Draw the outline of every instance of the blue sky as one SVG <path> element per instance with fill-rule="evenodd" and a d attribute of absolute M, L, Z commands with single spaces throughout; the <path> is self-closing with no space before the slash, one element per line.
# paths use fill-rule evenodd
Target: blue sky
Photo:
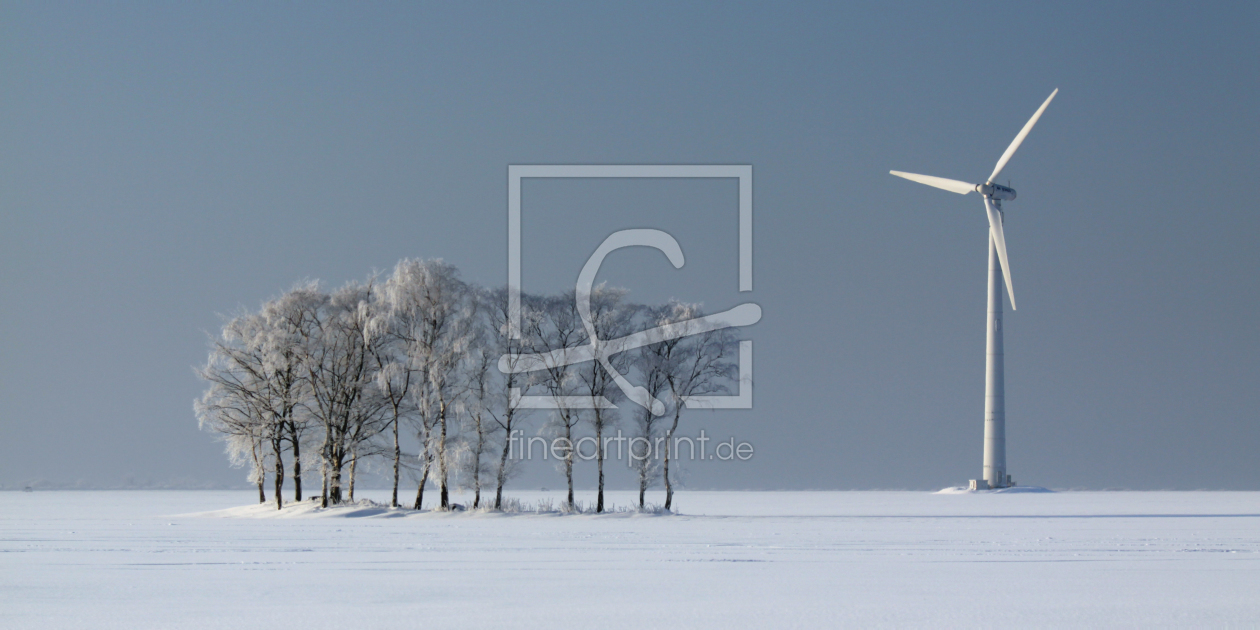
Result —
<path fill-rule="evenodd" d="M 986 221 L 979 201 L 892 178 L 890 168 L 979 182 L 1051 89 L 1061 92 L 1003 174 L 1020 195 L 1007 206 L 1007 238 L 1020 310 L 1006 318 L 1008 461 L 1016 480 L 1054 487 L 1257 488 L 1260 433 L 1257 210 L 1251 192 L 1257 171 L 1258 10 L 1254 3 L 1181 5 L 1071 3 L 733 4 L 540 5 L 7 3 L 0 8 L 0 313 L 0 484 L 36 479 L 240 481 L 210 437 L 197 431 L 190 404 L 201 388 L 192 373 L 221 314 L 252 305 L 307 276 L 336 285 L 408 257 L 444 257 L 483 285 L 506 281 L 506 165 L 538 163 L 729 163 L 754 165 L 756 289 L 743 297 L 733 290 L 733 186 L 700 182 L 634 186 L 606 182 L 526 185 L 525 283 L 543 291 L 569 286 L 594 245 L 620 226 L 670 229 L 688 253 L 688 268 L 673 273 L 660 258 L 631 251 L 609 258 L 603 277 L 645 302 L 675 297 L 718 307 L 753 298 L 766 315 L 749 333 L 757 348 L 756 409 L 692 417 L 692 428 L 755 443 L 753 462 L 696 465 L 687 474 L 696 488 L 934 488 L 977 477 L 981 455 Z M 546 486 L 555 473 L 540 469 L 525 481 Z"/>

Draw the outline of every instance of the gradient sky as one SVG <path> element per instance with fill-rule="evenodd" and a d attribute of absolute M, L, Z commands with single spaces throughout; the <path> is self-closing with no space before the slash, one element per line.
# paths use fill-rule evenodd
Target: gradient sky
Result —
<path fill-rule="evenodd" d="M 692 415 L 689 427 L 755 444 L 752 462 L 690 465 L 687 484 L 703 488 L 939 488 L 980 476 L 987 222 L 980 202 L 890 177 L 890 168 L 979 182 L 1051 89 L 1061 92 L 1002 175 L 1020 194 L 1007 208 L 1006 234 L 1020 311 L 1006 315 L 1008 464 L 1019 483 L 1080 488 L 1260 488 L 1260 301 L 1257 203 L 1260 6 L 1253 2 L 1198 4 L 1001 3 L 641 4 L 619 8 L 572 4 L 4 3 L 0 21 L 0 485 L 43 479 L 61 483 L 242 483 L 211 436 L 198 431 L 191 404 L 203 387 L 193 375 L 223 314 L 256 304 L 304 277 L 340 284 L 409 257 L 444 257 L 483 285 L 506 281 L 507 164 L 753 164 L 755 291 L 737 293 L 733 182 L 527 182 L 523 192 L 525 289 L 562 291 L 600 240 L 621 227 L 657 227 L 675 234 L 688 256 L 688 267 L 674 272 L 658 252 L 619 252 L 601 276 L 644 302 L 676 297 L 718 308 L 753 299 L 765 314 L 748 333 L 756 345 L 755 410 Z M 520 483 L 557 486 L 563 479 L 544 466 Z"/>

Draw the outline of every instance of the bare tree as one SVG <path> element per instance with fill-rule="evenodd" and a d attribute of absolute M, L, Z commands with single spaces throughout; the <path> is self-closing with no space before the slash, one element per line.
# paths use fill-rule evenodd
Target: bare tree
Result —
<path fill-rule="evenodd" d="M 495 427 L 492 421 L 491 407 L 494 386 L 492 369 L 498 358 L 485 342 L 485 331 L 480 325 L 470 337 L 470 346 L 460 373 L 463 383 L 457 405 L 457 412 L 465 428 L 465 439 L 460 448 L 461 461 L 459 467 L 466 487 L 474 492 L 473 509 L 481 506 L 482 477 L 488 473 L 488 455 L 491 450 Z"/>
<path fill-rule="evenodd" d="M 630 441 L 628 462 L 636 474 L 639 486 L 639 508 L 644 509 L 646 492 L 654 481 L 660 476 L 660 462 L 656 444 L 666 417 L 654 414 L 648 407 L 636 406 L 631 410 L 635 423 L 635 432 Z M 669 387 L 667 376 L 671 362 L 666 344 L 659 342 L 642 346 L 634 358 L 636 367 L 649 397 L 668 403 L 673 401 L 668 395 Z M 651 325 L 668 318 L 670 306 L 658 307 L 644 307 L 642 311 Z M 668 414 L 671 410 L 670 406 L 665 407 Z"/>
<path fill-rule="evenodd" d="M 736 336 L 728 329 L 688 334 L 687 329 L 697 325 L 688 323 L 704 315 L 698 306 L 673 302 L 662 310 L 656 322 L 657 326 L 671 325 L 683 334 L 671 339 L 665 339 L 655 344 L 665 380 L 669 387 L 673 420 L 666 431 L 664 442 L 663 477 L 666 489 L 665 509 L 672 509 L 673 483 L 670 473 L 670 465 L 673 454 L 673 444 L 683 410 L 689 397 L 720 393 L 728 390 L 727 384 L 736 372 L 738 366 L 730 360 L 737 347 Z"/>
<path fill-rule="evenodd" d="M 515 338 L 510 334 L 512 312 L 509 303 L 509 290 L 505 287 L 481 293 L 483 317 L 489 331 L 485 338 L 487 344 L 492 350 L 492 356 L 499 357 L 499 368 L 506 368 L 501 378 L 495 381 L 499 403 L 487 405 L 486 409 L 490 419 L 501 434 L 502 446 L 495 474 L 495 491 L 494 510 L 502 509 L 503 489 L 511 473 L 513 462 L 509 459 L 514 432 L 519 430 L 528 410 L 521 407 L 520 397 L 527 393 L 536 380 L 531 375 L 518 373 L 523 352 L 538 347 L 534 336 L 541 329 L 541 315 L 538 299 L 525 295 L 521 296 L 520 314 L 522 323 L 519 337 Z"/>
<path fill-rule="evenodd" d="M 553 352 L 542 354 L 545 364 L 541 370 L 541 385 L 552 402 L 553 411 L 546 428 L 555 440 L 564 440 L 561 450 L 564 454 L 561 464 L 566 477 L 567 489 L 566 506 L 571 510 L 575 507 L 573 475 L 575 451 L 574 437 L 581 418 L 574 400 L 580 393 L 581 381 L 574 366 L 569 365 L 564 352 L 554 353 L 577 348 L 587 343 L 583 333 L 581 321 L 577 311 L 574 291 L 560 297 L 542 299 L 542 315 L 530 322 L 535 328 L 524 333 L 539 342 L 539 349 Z"/>
<path fill-rule="evenodd" d="M 620 353 L 606 358 L 607 363 L 595 360 L 584 363 L 576 370 L 582 385 L 583 392 L 596 402 L 588 413 L 589 420 L 595 433 L 597 472 L 597 488 L 596 513 L 604 512 L 604 493 L 605 485 L 604 462 L 606 455 L 604 432 L 614 424 L 617 417 L 612 411 L 612 406 L 622 395 L 610 369 L 622 373 L 629 369 L 632 356 L 628 353 Z M 583 322 L 587 334 L 586 343 L 594 346 L 596 356 L 600 355 L 600 346 L 607 341 L 624 335 L 628 332 L 629 317 L 632 311 L 623 304 L 626 293 L 624 289 L 609 288 L 602 284 L 591 289 L 590 295 L 578 294 L 578 300 L 584 300 L 589 311 L 587 320 Z"/>
<path fill-rule="evenodd" d="M 374 357 L 378 364 L 377 375 L 378 387 L 384 397 L 389 413 L 387 424 L 392 436 L 392 474 L 391 507 L 398 507 L 398 491 L 400 480 L 401 455 L 400 426 L 405 419 L 413 418 L 417 410 L 410 395 L 412 384 L 416 378 L 416 373 L 405 354 L 399 356 L 397 352 L 398 344 L 391 343 L 382 345 L 383 352 L 379 352 Z"/>

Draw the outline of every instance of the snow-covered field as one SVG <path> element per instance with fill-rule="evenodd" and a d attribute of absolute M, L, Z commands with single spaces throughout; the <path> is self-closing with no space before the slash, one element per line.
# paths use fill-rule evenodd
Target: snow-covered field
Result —
<path fill-rule="evenodd" d="M 606 628 L 682 627 L 1029 626 L 1228 626 L 1260 623 L 1260 492 L 1070 492 L 1039 494 L 941 494 L 910 492 L 682 492 L 678 497 L 681 516 L 425 514 L 396 518 L 377 510 L 287 518 L 250 518 L 257 510 L 191 515 L 250 504 L 250 492 L 172 491 L 0 493 L 0 628 L 194 628 L 575 627 Z M 615 492 L 610 499 L 619 506 L 631 503 L 632 494 Z M 543 495 L 525 492 L 512 495 L 531 502 Z"/>

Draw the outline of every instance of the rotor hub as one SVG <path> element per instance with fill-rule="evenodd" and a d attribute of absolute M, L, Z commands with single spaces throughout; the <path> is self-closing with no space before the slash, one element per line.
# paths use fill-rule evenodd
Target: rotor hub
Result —
<path fill-rule="evenodd" d="M 1008 200 L 1014 200 L 1016 197 L 1016 191 L 1012 188 L 988 182 L 984 184 L 980 184 L 975 187 L 976 191 L 985 196 L 997 201 Z"/>

